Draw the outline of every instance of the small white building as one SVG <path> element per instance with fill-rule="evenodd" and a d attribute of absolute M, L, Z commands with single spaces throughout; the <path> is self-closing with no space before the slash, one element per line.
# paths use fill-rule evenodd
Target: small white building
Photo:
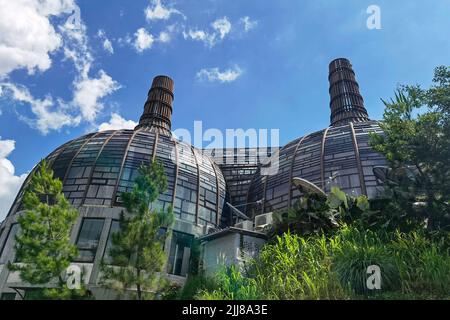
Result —
<path fill-rule="evenodd" d="M 206 275 L 211 276 L 224 266 L 228 267 L 234 265 L 242 268 L 249 259 L 257 257 L 261 248 L 267 242 L 267 237 L 265 233 L 237 228 L 235 227 L 229 227 L 204 236 L 200 238 L 202 246 L 202 264 Z"/>

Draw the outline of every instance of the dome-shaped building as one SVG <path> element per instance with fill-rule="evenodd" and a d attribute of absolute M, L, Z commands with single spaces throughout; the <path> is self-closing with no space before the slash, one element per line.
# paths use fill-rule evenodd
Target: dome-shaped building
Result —
<path fill-rule="evenodd" d="M 95 295 L 103 298 L 108 297 L 99 284 L 101 263 L 108 260 L 111 236 L 119 227 L 118 219 L 123 208 L 120 194 L 131 190 L 140 165 L 156 160 L 163 163 L 168 182 L 168 189 L 154 205 L 160 208 L 174 207 L 175 223 L 171 235 L 164 244 L 168 258 L 167 273 L 174 281 L 182 281 L 188 272 L 192 242 L 195 237 L 200 237 L 204 243 L 203 256 L 204 267 L 213 271 L 224 257 L 230 264 L 241 260 L 242 250 L 252 250 L 264 242 L 264 235 L 253 230 L 253 222 L 249 221 L 240 228 L 230 228 L 240 219 L 286 209 L 293 205 L 301 194 L 292 182 L 294 177 L 305 179 L 328 192 L 334 184 L 349 194 L 364 194 L 375 198 L 381 187 L 373 172 L 375 166 L 385 165 L 385 159 L 369 147 L 369 133 L 382 133 L 377 123 L 369 119 L 351 64 L 347 59 L 337 59 L 331 62 L 329 71 L 331 120 L 330 127 L 304 136 L 289 143 L 277 151 L 270 149 L 271 157 L 268 163 L 261 164 L 257 149 L 241 148 L 205 152 L 174 138 L 171 133 L 171 123 L 174 83 L 169 77 L 159 76 L 154 79 L 138 125 L 134 130 L 115 130 L 88 134 L 68 142 L 54 151 L 46 158 L 54 171 L 55 176 L 63 182 L 63 192 L 72 205 L 78 209 L 80 215 L 72 232 L 71 241 L 77 245 L 80 254 L 74 263 L 85 268 L 84 280 Z M 0 224 L 0 293 L 13 295 L 15 291 L 26 287 L 17 273 L 9 272 L 6 266 L 8 261 L 14 261 L 14 237 L 19 229 L 17 218 L 22 212 L 22 197 L 31 175 L 24 183 L 5 220 Z"/>
<path fill-rule="evenodd" d="M 348 194 L 359 195 L 363 194 L 371 198 L 376 197 L 381 191 L 381 186 L 373 172 L 373 167 L 386 165 L 386 159 L 370 147 L 369 142 L 370 133 L 382 134 L 382 132 L 376 121 L 369 120 L 354 72 L 349 60 L 341 58 L 332 61 L 329 66 L 329 87 L 331 116 L 330 127 L 301 137 L 287 144 L 274 154 L 268 165 L 277 168 L 276 173 L 267 175 L 255 174 L 247 195 L 247 215 L 253 216 L 270 212 L 285 210 L 294 204 L 300 196 L 300 191 L 292 183 L 294 177 L 302 178 L 316 185 L 324 191 L 329 192 L 332 186 L 337 186 Z"/>
<path fill-rule="evenodd" d="M 81 213 L 73 232 L 72 240 L 77 244 L 80 254 L 76 262 L 82 264 L 87 269 L 89 284 L 96 285 L 98 277 L 100 262 L 108 253 L 108 248 L 111 244 L 110 234 L 118 228 L 118 220 L 123 207 L 121 193 L 131 191 L 140 166 L 156 160 L 163 164 L 168 182 L 167 191 L 160 196 L 155 206 L 166 209 L 172 204 L 175 220 L 172 235 L 166 246 L 166 251 L 169 256 L 168 273 L 177 276 L 185 276 L 189 262 L 190 247 L 193 239 L 204 234 L 207 227 L 216 227 L 220 222 L 226 194 L 226 184 L 220 169 L 213 160 L 194 147 L 171 137 L 171 122 L 174 82 L 167 76 L 159 76 L 154 79 L 138 126 L 133 130 L 113 130 L 88 134 L 68 142 L 54 151 L 46 158 L 53 170 L 55 177 L 63 181 L 63 191 L 67 199 Z M 1 230 L 8 230 L 0 257 L 0 267 L 12 259 L 11 243 L 18 226 L 16 217 L 22 210 L 22 197 L 32 174 L 30 174 L 23 185 L 6 219 L 2 224 Z M 4 267 L 0 274 L 0 289 L 3 277 L 14 277 L 14 274 L 8 274 Z M 7 279 L 14 283 L 20 279 Z"/>
<path fill-rule="evenodd" d="M 383 134 L 377 122 L 370 120 L 356 81 L 355 74 L 349 60 L 341 58 L 332 61 L 329 66 L 330 98 L 331 115 L 330 120 L 330 127 L 301 137 L 287 144 L 274 154 L 267 164 L 278 169 L 274 174 L 262 175 L 260 170 L 254 177 L 247 195 L 247 215 L 253 216 L 270 212 L 287 210 L 300 196 L 300 192 L 292 183 L 294 177 L 299 177 L 313 183 L 324 191 L 329 192 L 332 186 L 337 186 L 348 194 L 359 195 L 363 194 L 372 199 L 381 192 L 381 186 L 373 172 L 373 167 L 387 165 L 384 157 L 372 149 L 369 144 L 370 133 Z M 270 174 L 274 170 L 268 170 Z"/>

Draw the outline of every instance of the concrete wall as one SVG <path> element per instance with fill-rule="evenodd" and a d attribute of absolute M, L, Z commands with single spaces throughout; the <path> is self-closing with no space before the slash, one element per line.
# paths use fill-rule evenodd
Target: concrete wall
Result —
<path fill-rule="evenodd" d="M 95 258 L 93 263 L 72 263 L 81 267 L 84 271 L 83 279 L 85 283 L 97 299 L 109 299 L 111 295 L 99 287 L 101 261 L 104 255 L 112 221 L 118 219 L 123 208 L 117 207 L 83 206 L 78 209 L 80 214 L 71 233 L 71 242 L 76 243 L 83 218 L 91 218 L 104 219 L 104 223 Z M 12 273 L 6 268 L 6 264 L 0 264 L 0 295 L 3 293 L 14 293 L 10 286 L 26 287 L 28 285 L 20 280 L 20 276 L 16 273 Z M 199 236 L 203 235 L 203 228 L 202 226 L 176 219 L 173 228 L 173 230 L 195 235 Z M 4 230 L 0 238 L 0 249 L 4 245 L 10 228 L 12 224 L 17 223 L 17 217 L 20 213 L 8 217 L 0 226 Z M 183 283 L 186 278 L 170 275 L 169 280 L 179 283 Z M 165 251 L 167 256 L 169 256 L 171 239 L 168 238 L 165 245 Z M 15 255 L 14 250 L 10 250 L 6 261 L 14 261 Z"/>
<path fill-rule="evenodd" d="M 258 255 L 261 248 L 266 242 L 264 239 L 238 233 L 230 233 L 222 237 L 204 243 L 202 249 L 202 255 L 203 267 L 206 275 L 211 276 L 224 267 L 228 267 L 234 265 L 242 268 L 246 262 Z"/>

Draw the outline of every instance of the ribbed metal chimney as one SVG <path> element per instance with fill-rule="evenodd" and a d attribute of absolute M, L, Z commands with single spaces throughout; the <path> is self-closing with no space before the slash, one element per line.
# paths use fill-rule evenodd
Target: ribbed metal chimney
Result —
<path fill-rule="evenodd" d="M 144 111 L 140 119 L 139 124 L 136 128 L 148 128 L 156 131 L 162 134 L 171 135 L 171 126 L 172 106 L 174 98 L 173 89 L 174 91 L 174 82 L 169 76 L 158 76 L 153 79 L 151 88 L 149 91 L 147 100 L 144 106 Z"/>
<path fill-rule="evenodd" d="M 330 86 L 329 91 L 330 95 L 331 121 L 331 126 L 336 126 L 345 125 L 351 122 L 362 122 L 369 121 L 369 117 L 367 111 L 364 106 L 364 100 L 360 93 L 358 84 L 351 64 L 349 60 L 344 58 L 340 58 L 332 61 L 329 66 L 329 80 Z"/>

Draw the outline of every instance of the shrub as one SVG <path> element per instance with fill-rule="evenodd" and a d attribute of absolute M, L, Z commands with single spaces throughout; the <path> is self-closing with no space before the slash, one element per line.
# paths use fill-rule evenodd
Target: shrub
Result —
<path fill-rule="evenodd" d="M 196 298 L 200 300 L 257 300 L 262 298 L 257 287 L 254 279 L 245 277 L 235 266 L 230 266 L 232 267 L 224 268 L 217 273 L 215 279 L 217 288 L 213 290 L 202 290 Z"/>
<path fill-rule="evenodd" d="M 195 298 L 199 294 L 203 291 L 211 291 L 215 289 L 217 285 L 214 279 L 207 277 L 203 275 L 199 274 L 200 275 L 189 275 L 184 286 L 177 296 L 177 299 L 184 300 L 191 300 Z"/>
<path fill-rule="evenodd" d="M 297 235 L 287 233 L 282 236 L 277 238 L 275 244 L 267 245 L 262 251 L 259 260 L 255 261 L 256 281 L 258 286 L 264 293 L 266 298 L 271 299 L 342 299 L 347 297 L 338 282 L 335 274 L 331 272 L 332 252 L 336 243 L 331 243 L 326 240 L 325 236 L 315 236 L 307 238 L 303 238 Z"/>
<path fill-rule="evenodd" d="M 392 256 L 388 246 L 384 243 L 385 234 L 368 231 L 361 231 L 355 228 L 350 228 L 346 227 L 338 235 L 340 246 L 336 247 L 333 256 L 333 270 L 336 274 L 341 284 L 347 289 L 358 295 L 363 295 L 367 296 L 376 292 L 368 288 L 366 283 L 368 276 L 367 271 L 369 266 L 375 265 L 380 268 L 381 276 L 381 289 L 387 291 L 399 290 L 399 271 L 396 262 Z"/>

